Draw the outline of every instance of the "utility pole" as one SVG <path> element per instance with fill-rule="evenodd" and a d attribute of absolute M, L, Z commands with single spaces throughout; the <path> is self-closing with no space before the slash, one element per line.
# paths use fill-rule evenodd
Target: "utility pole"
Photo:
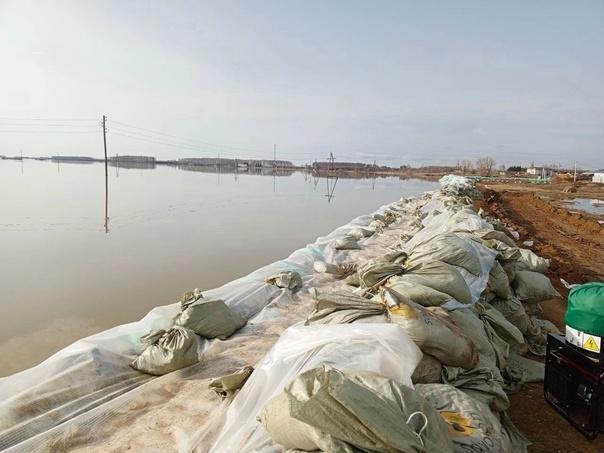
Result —
<path fill-rule="evenodd" d="M 104 153 L 105 175 L 105 232 L 108 233 L 108 164 L 107 153 L 106 130 L 106 115 L 103 115 L 102 120 L 103 137 L 104 147 Z"/>
<path fill-rule="evenodd" d="M 574 170 L 573 185 L 576 184 L 576 180 L 577 164 L 575 160 L 574 165 Z"/>

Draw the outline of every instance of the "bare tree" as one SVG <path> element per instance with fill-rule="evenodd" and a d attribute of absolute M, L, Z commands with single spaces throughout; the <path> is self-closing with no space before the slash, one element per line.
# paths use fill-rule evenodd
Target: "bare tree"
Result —
<path fill-rule="evenodd" d="M 462 160 L 460 164 L 460 169 L 462 173 L 462 174 L 466 174 L 471 173 L 473 169 L 473 165 L 471 161 L 467 160 Z"/>
<path fill-rule="evenodd" d="M 496 160 L 492 157 L 482 157 L 477 159 L 476 164 L 476 168 L 479 174 L 483 176 L 491 176 L 493 169 L 496 164 Z"/>

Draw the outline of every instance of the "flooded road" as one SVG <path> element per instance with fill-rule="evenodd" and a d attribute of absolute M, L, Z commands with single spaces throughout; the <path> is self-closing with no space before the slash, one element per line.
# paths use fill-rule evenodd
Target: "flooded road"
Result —
<path fill-rule="evenodd" d="M 139 319 L 155 306 L 175 302 L 184 291 L 197 287 L 203 290 L 213 288 L 286 256 L 359 215 L 372 212 L 380 206 L 404 196 L 418 195 L 437 186 L 432 182 L 394 178 L 325 180 L 299 172 L 276 177 L 259 175 L 198 172 L 163 166 L 147 169 L 109 168 L 108 233 L 104 229 L 105 216 L 104 168 L 102 164 L 59 164 L 48 161 L 5 161 L 0 161 L 0 301 L 0 375 L 6 375 L 34 365 L 74 340 L 116 325 Z"/>

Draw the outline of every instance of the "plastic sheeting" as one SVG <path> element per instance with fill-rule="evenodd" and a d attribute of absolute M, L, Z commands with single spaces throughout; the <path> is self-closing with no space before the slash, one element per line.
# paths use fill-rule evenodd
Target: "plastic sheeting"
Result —
<path fill-rule="evenodd" d="M 200 364 L 157 378 L 131 369 L 130 363 L 142 350 L 139 338 L 156 329 L 169 330 L 181 308 L 180 302 L 156 308 L 139 321 L 119 326 L 75 342 L 36 366 L 0 380 L 0 449 L 42 451 L 54 448 L 65 450 L 87 445 L 91 451 L 103 444 L 121 445 L 127 443 L 137 448 L 174 448 L 178 444 L 193 446 L 195 437 L 191 434 L 201 423 L 194 415 L 179 427 L 156 430 L 154 436 L 143 436 L 157 420 L 171 411 L 176 412 L 186 406 L 193 414 L 203 410 L 213 411 L 218 415 L 203 422 L 201 427 L 220 423 L 219 410 L 224 405 L 218 400 L 212 400 L 212 392 L 203 390 L 194 382 L 183 380 L 185 376 L 201 376 L 208 381 L 247 365 L 253 365 L 270 347 L 280 333 L 290 325 L 303 319 L 312 309 L 312 300 L 304 290 L 294 295 L 266 283 L 265 279 L 280 272 L 295 271 L 300 274 L 305 285 L 321 286 L 325 282 L 333 283 L 333 277 L 313 273 L 314 261 L 341 263 L 354 256 L 364 260 L 388 253 L 401 231 L 409 231 L 414 220 L 412 213 L 424 200 L 410 199 L 379 208 L 378 213 L 383 213 L 394 205 L 402 215 L 384 233 L 360 240 L 365 250 L 337 251 L 334 243 L 356 228 L 366 228 L 373 220 L 372 215 L 363 215 L 283 259 L 214 290 L 203 291 L 204 299 L 223 299 L 227 306 L 247 320 L 248 324 L 226 341 L 214 340 L 200 340 Z M 194 401 L 186 392 L 191 393 L 204 402 Z M 223 350 L 227 348 L 238 348 L 238 353 Z M 182 405 L 178 410 L 170 406 L 178 402 Z M 158 394 L 166 395 L 158 403 Z M 127 425 L 128 434 L 122 433 Z"/>
<path fill-rule="evenodd" d="M 285 332 L 270 352 L 257 367 L 240 393 L 235 397 L 228 410 L 224 426 L 210 452 L 235 452 L 268 451 L 272 443 L 264 428 L 256 419 L 264 405 L 281 393 L 284 387 L 300 374 L 325 364 L 341 370 L 361 370 L 374 372 L 408 386 L 412 387 L 411 376 L 421 357 L 421 351 L 399 326 L 389 324 L 364 324 L 357 323 L 348 325 L 294 326 Z M 274 451 L 281 451 L 278 446 Z"/>

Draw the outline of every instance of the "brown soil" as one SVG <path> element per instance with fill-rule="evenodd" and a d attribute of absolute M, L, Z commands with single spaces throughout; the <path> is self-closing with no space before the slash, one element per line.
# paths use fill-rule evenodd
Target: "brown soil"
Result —
<path fill-rule="evenodd" d="M 539 255 L 551 259 L 551 264 L 548 275 L 564 298 L 542 302 L 544 312 L 541 317 L 551 320 L 562 329 L 568 291 L 560 281 L 561 277 L 571 284 L 604 280 L 604 229 L 596 216 L 572 213 L 563 208 L 555 206 L 547 200 L 555 200 L 568 196 L 565 185 L 540 186 L 499 184 L 480 187 L 484 199 L 476 203 L 489 213 L 520 233 L 519 245 L 526 240 L 535 241 L 531 249 Z M 516 425 L 533 443 L 528 451 L 541 453 L 560 452 L 604 452 L 604 433 L 594 441 L 587 440 L 547 404 L 543 396 L 543 386 L 539 384 L 528 384 L 520 393 L 510 396 L 511 404 L 509 414 Z M 595 198 L 604 196 L 604 188 L 591 185 L 578 186 L 578 196 Z"/>

